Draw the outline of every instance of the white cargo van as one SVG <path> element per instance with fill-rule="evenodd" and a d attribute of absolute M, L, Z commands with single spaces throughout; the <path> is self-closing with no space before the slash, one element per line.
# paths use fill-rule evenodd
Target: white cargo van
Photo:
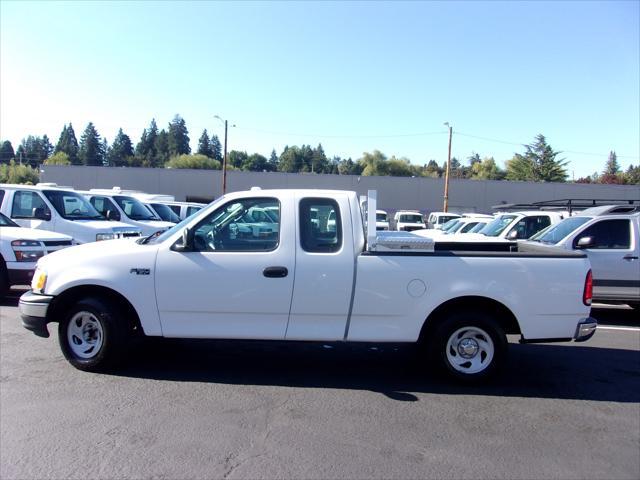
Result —
<path fill-rule="evenodd" d="M 83 243 L 127 237 L 137 237 L 141 235 L 141 229 L 119 222 L 110 222 L 89 203 L 86 198 L 71 188 L 65 187 L 59 187 L 55 184 L 45 183 L 36 185 L 8 184 L 0 184 L 0 211 L 20 226 L 25 227 L 56 232 L 70 236 L 78 243 Z"/>

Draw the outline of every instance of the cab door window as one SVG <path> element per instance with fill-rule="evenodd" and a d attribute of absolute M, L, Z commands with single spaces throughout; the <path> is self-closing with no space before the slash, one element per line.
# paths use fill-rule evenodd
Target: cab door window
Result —
<path fill-rule="evenodd" d="M 541 216 L 534 216 L 526 217 L 522 219 L 518 222 L 514 228 L 517 233 L 517 239 L 525 239 L 530 237 L 539 231 L 546 227 L 550 225 L 551 221 L 549 216 L 543 215 Z"/>
<path fill-rule="evenodd" d="M 193 237 L 193 250 L 202 252 L 215 251 L 249 252 L 254 251 L 273 251 L 278 247 L 280 235 L 280 222 L 264 214 L 265 209 L 276 209 L 279 217 L 280 203 L 276 198 L 251 198 L 232 201 L 217 209 L 209 215 L 195 227 Z"/>
<path fill-rule="evenodd" d="M 116 216 L 119 217 L 119 213 L 117 208 L 113 202 L 107 197 L 94 196 L 90 200 L 90 202 L 97 211 L 101 214 L 106 217 L 108 211 L 114 212 L 114 215 L 117 214 Z"/>
<path fill-rule="evenodd" d="M 337 202 L 331 199 L 321 198 L 307 198 L 300 201 L 300 239 L 302 248 L 307 252 L 316 253 L 333 253 L 339 251 L 342 246 L 342 229 L 340 213 Z"/>
<path fill-rule="evenodd" d="M 594 246 L 588 247 L 594 249 L 629 249 L 631 244 L 631 234 L 630 221 L 626 219 L 614 219 L 610 220 L 602 220 L 588 227 L 574 239 L 573 246 L 575 249 L 579 239 L 585 237 L 592 237 Z"/>
<path fill-rule="evenodd" d="M 37 192 L 27 191 L 16 191 L 13 198 L 11 218 L 21 218 L 26 219 L 37 218 L 38 213 L 45 214 L 51 212 L 42 198 Z"/>

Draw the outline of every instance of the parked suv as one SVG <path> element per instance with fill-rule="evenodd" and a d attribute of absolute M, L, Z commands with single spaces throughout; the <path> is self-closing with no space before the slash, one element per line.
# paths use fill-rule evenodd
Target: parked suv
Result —
<path fill-rule="evenodd" d="M 0 184 L 0 211 L 20 226 L 25 227 L 56 232 L 70 236 L 78 243 L 83 243 L 127 237 L 136 237 L 141 235 L 140 229 L 118 222 L 110 222 L 102 215 L 81 195 L 71 188 L 59 187 L 55 184 L 47 183 L 36 184 L 38 185 Z"/>
<path fill-rule="evenodd" d="M 577 215 L 567 218 L 535 235 L 530 240 L 540 245 L 560 247 L 569 250 L 580 250 L 587 254 L 591 262 L 593 274 L 593 300 L 608 303 L 625 303 L 636 309 L 640 308 L 640 240 L 639 225 L 640 213 L 636 209 L 625 206 L 592 207 Z"/>

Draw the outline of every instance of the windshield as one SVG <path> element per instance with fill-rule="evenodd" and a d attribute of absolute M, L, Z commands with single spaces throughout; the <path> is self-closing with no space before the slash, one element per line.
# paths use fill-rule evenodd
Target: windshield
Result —
<path fill-rule="evenodd" d="M 153 213 L 143 204 L 138 200 L 132 197 L 124 196 L 114 196 L 113 199 L 115 200 L 126 216 L 133 220 L 159 220 L 157 216 Z"/>
<path fill-rule="evenodd" d="M 418 214 L 401 214 L 399 218 L 399 222 L 412 223 L 422 223 L 422 216 Z"/>
<path fill-rule="evenodd" d="M 496 237 L 500 235 L 517 217 L 517 215 L 501 215 L 486 225 L 479 233 L 492 237 Z"/>
<path fill-rule="evenodd" d="M 0 226 L 16 227 L 20 226 L 14 222 L 4 215 L 5 214 L 0 213 Z"/>
<path fill-rule="evenodd" d="M 536 241 L 547 244 L 556 244 L 566 237 L 579 227 L 589 221 L 593 217 L 570 217 L 544 230 L 533 236 L 530 240 Z"/>
<path fill-rule="evenodd" d="M 486 222 L 480 222 L 468 231 L 465 233 L 477 233 L 481 231 L 487 224 Z"/>
<path fill-rule="evenodd" d="M 452 220 L 458 219 L 460 217 L 458 216 L 439 216 L 437 220 L 437 224 L 445 224 Z"/>
<path fill-rule="evenodd" d="M 180 219 L 178 215 L 170 208 L 166 204 L 154 203 L 151 205 L 155 211 L 160 217 L 162 220 L 174 223 L 179 223 Z"/>
<path fill-rule="evenodd" d="M 469 222 L 461 228 L 459 233 L 468 233 L 474 231 L 475 228 L 479 226 L 478 230 L 482 229 L 487 223 L 488 222 Z"/>
<path fill-rule="evenodd" d="M 376 221 L 383 222 L 387 222 L 388 220 L 387 214 L 385 213 L 376 213 Z"/>
<path fill-rule="evenodd" d="M 454 220 L 450 220 L 443 225 L 442 227 L 442 231 L 447 231 L 450 229 L 454 228 L 459 222 L 459 220 L 457 219 L 452 219 Z"/>
<path fill-rule="evenodd" d="M 86 198 L 76 192 L 55 190 L 46 190 L 42 192 L 61 216 L 66 219 L 73 220 L 105 219 L 89 202 Z"/>

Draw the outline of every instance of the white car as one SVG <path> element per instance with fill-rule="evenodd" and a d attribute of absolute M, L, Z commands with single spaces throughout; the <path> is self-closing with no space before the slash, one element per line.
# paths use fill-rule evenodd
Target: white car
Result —
<path fill-rule="evenodd" d="M 629 213 L 628 207 L 612 206 L 610 207 L 597 207 L 585 210 L 556 224 L 533 236 L 530 241 L 546 246 L 552 246 L 586 253 L 591 262 L 593 273 L 593 300 L 605 303 L 625 303 L 640 310 L 640 213 Z"/>
<path fill-rule="evenodd" d="M 0 299 L 4 296 L 8 288 L 13 285 L 30 285 L 37 260 L 49 253 L 71 246 L 73 242 L 72 238 L 67 235 L 21 227 L 0 212 Z"/>
<path fill-rule="evenodd" d="M 70 236 L 78 243 L 85 243 L 119 238 L 138 237 L 142 234 L 139 228 L 119 222 L 110 222 L 89 203 L 86 198 L 70 187 L 59 187 L 55 184 L 47 183 L 42 183 L 37 185 L 7 184 L 0 184 L 0 211 L 16 223 L 23 227 L 52 231 Z"/>
<path fill-rule="evenodd" d="M 426 228 L 421 212 L 415 211 L 401 210 L 396 212 L 394 216 L 395 230 L 398 231 L 412 231 Z"/>
<path fill-rule="evenodd" d="M 549 226 L 560 222 L 563 218 L 561 214 L 556 212 L 534 211 L 516 212 L 499 214 L 483 228 L 476 233 L 456 234 L 447 237 L 446 241 L 481 242 L 506 242 L 527 239 L 538 232 Z"/>
<path fill-rule="evenodd" d="M 82 192 L 94 208 L 108 219 L 122 222 L 140 229 L 144 237 L 172 227 L 174 223 L 163 221 L 152 210 L 147 207 L 139 200 L 133 196 L 123 193 L 117 186 L 112 189 L 93 189 Z"/>

